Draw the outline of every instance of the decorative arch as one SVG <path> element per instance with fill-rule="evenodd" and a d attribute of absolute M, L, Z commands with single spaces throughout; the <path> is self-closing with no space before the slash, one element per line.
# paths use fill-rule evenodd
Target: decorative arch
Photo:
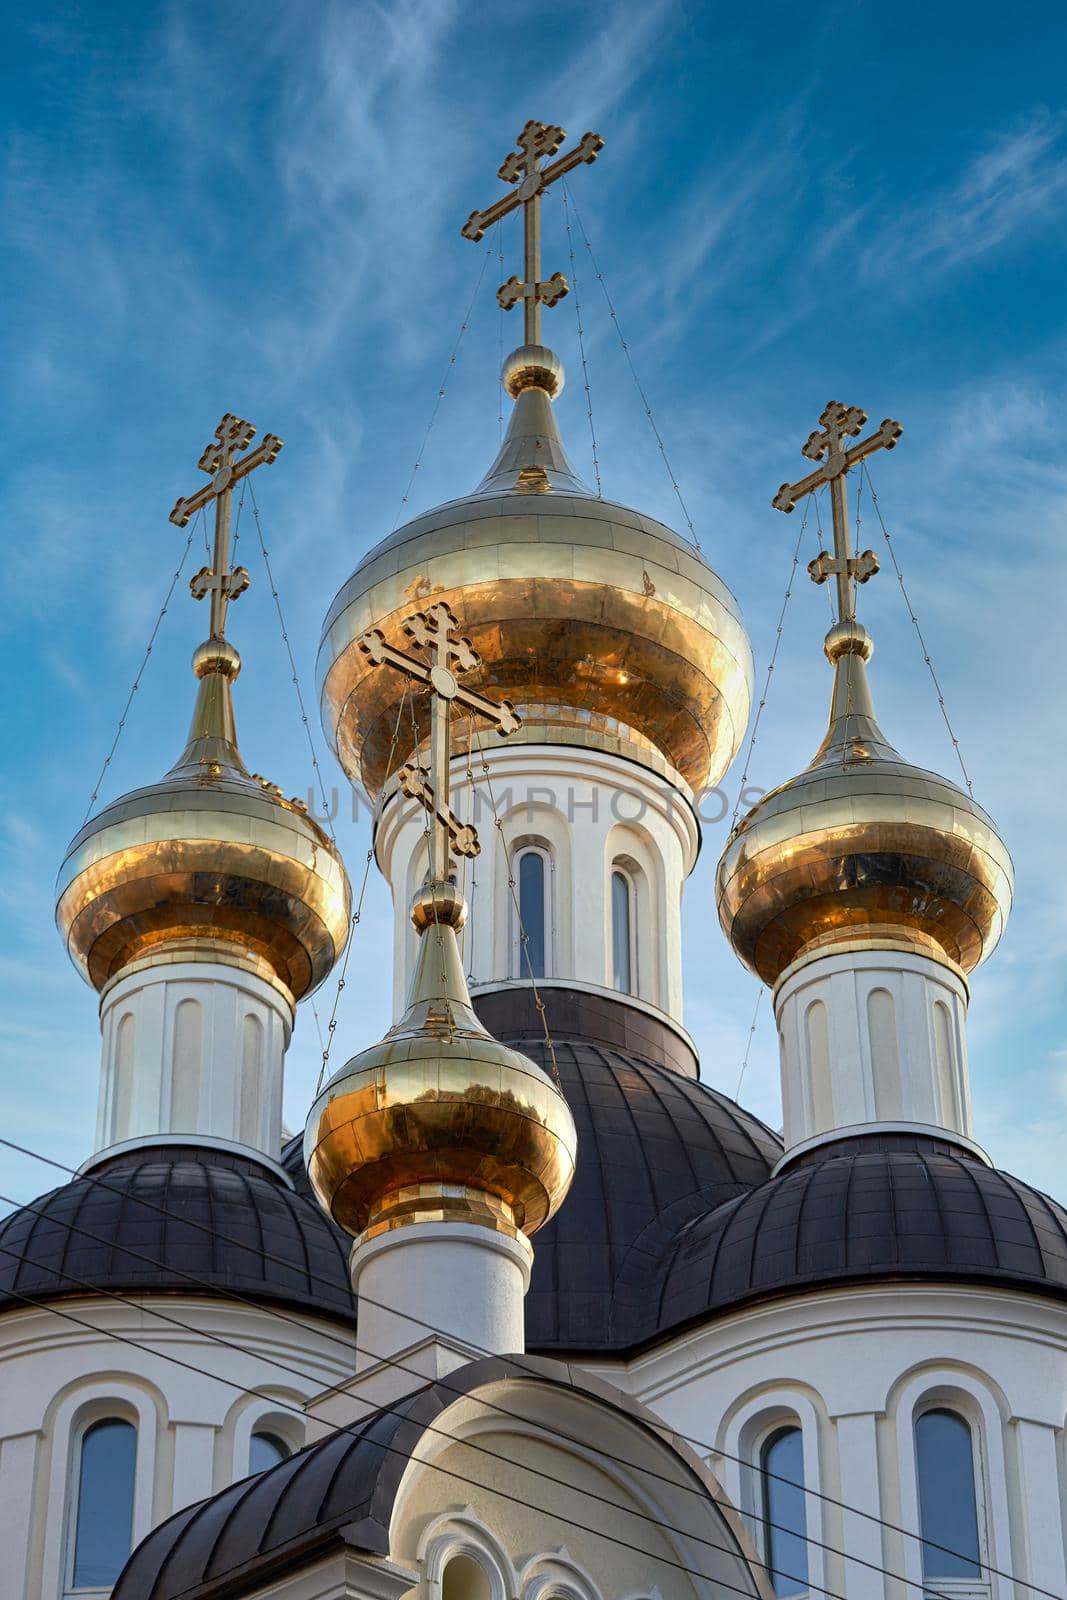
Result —
<path fill-rule="evenodd" d="M 511 1600 L 518 1592 L 518 1578 L 505 1547 L 468 1505 L 460 1512 L 447 1514 L 432 1521 L 419 1541 L 417 1557 L 422 1570 L 422 1593 L 426 1600 L 444 1600 L 446 1572 L 451 1563 L 459 1559 L 473 1562 L 487 1582 L 487 1600 Z"/>
<path fill-rule="evenodd" d="M 922 1528 L 915 1440 L 915 1421 L 927 1409 L 945 1409 L 959 1413 L 972 1429 L 975 1457 L 974 1464 L 980 1547 L 983 1568 L 981 1579 L 963 1584 L 963 1592 L 977 1596 L 1007 1594 L 1002 1580 L 989 1573 L 988 1566 L 1011 1570 L 1012 1559 L 1009 1514 L 1009 1493 L 1003 1429 L 1010 1416 L 1006 1398 L 992 1380 L 972 1367 L 924 1364 L 901 1376 L 892 1387 L 885 1406 L 895 1431 L 902 1517 L 904 1526 L 918 1533 Z M 922 1544 L 917 1538 L 904 1541 L 904 1575 L 921 1585 L 923 1581 Z"/>
<path fill-rule="evenodd" d="M 574 1561 L 564 1545 L 552 1552 L 536 1556 L 527 1562 L 520 1573 L 518 1594 L 521 1600 L 601 1600 L 600 1592 L 589 1572 Z"/>
<path fill-rule="evenodd" d="M 51 1463 L 45 1500 L 36 1510 L 44 1525 L 42 1581 L 42 1594 L 61 1596 L 70 1591 L 73 1526 L 80 1461 L 79 1446 L 86 1433 L 96 1423 L 112 1417 L 132 1424 L 137 1436 L 132 1515 L 131 1548 L 147 1535 L 155 1521 L 153 1499 L 158 1460 L 158 1443 L 167 1412 L 162 1394 L 147 1382 L 125 1375 L 88 1380 L 75 1379 L 54 1398 L 41 1427 L 52 1440 Z"/>
<path fill-rule="evenodd" d="M 631 995 L 663 1007 L 668 993 L 667 953 L 663 932 L 666 925 L 665 887 L 666 871 L 660 850 L 653 836 L 636 822 L 619 822 L 610 829 L 605 843 L 605 958 L 604 982 L 611 988 L 618 988 L 615 969 L 614 878 L 619 873 L 625 880 L 629 890 Z"/>
<path fill-rule="evenodd" d="M 308 1396 L 291 1391 L 284 1395 L 280 1394 L 273 1400 L 268 1397 L 239 1397 L 229 1411 L 222 1430 L 223 1437 L 232 1440 L 231 1468 L 230 1480 L 236 1481 L 249 1475 L 251 1443 L 253 1433 L 266 1432 L 276 1435 L 293 1454 L 305 1445 L 305 1428 L 299 1417 L 290 1409 L 284 1409 L 281 1403 L 284 1399 L 294 1405 L 303 1405 Z"/>
<path fill-rule="evenodd" d="M 823 1440 L 830 1437 L 829 1421 L 822 1399 L 808 1385 L 798 1382 L 770 1386 L 761 1384 L 741 1394 L 722 1419 L 716 1441 L 720 1455 L 712 1464 L 735 1505 L 742 1511 L 751 1539 L 764 1560 L 768 1554 L 762 1487 L 762 1452 L 768 1440 L 785 1425 L 800 1429 L 803 1449 L 803 1480 L 806 1488 L 819 1489 L 824 1479 Z M 826 1503 L 815 1493 L 805 1498 L 808 1577 L 809 1588 L 814 1594 L 826 1587 L 824 1512 Z"/>
<path fill-rule="evenodd" d="M 537 798 L 538 790 L 530 787 L 521 801 L 507 804 L 508 794 L 496 796 L 502 828 L 490 830 L 504 840 L 516 887 L 514 897 L 499 838 L 484 844 L 483 857 L 491 848 L 495 857 L 492 870 L 493 900 L 492 972 L 484 977 L 528 977 L 527 968 L 519 963 L 519 934 L 515 900 L 518 896 L 518 871 L 524 851 L 540 852 L 545 863 L 546 931 L 545 977 L 573 971 L 574 957 L 573 905 L 574 891 L 571 826 L 555 801 L 554 792 L 546 787 L 543 800 Z M 485 950 L 484 934 L 478 933 L 480 947 Z M 482 819 L 483 841 L 486 824 Z"/>

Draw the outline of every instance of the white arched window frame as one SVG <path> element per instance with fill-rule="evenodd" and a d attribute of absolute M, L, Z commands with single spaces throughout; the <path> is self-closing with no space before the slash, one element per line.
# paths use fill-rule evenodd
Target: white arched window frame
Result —
<path fill-rule="evenodd" d="M 807 1491 L 821 1488 L 820 1427 L 827 1421 L 804 1390 L 784 1388 L 759 1393 L 746 1401 L 743 1397 L 725 1420 L 719 1435 L 723 1454 L 708 1461 L 733 1502 L 743 1513 L 748 1531 L 762 1559 L 769 1559 L 762 1465 L 765 1446 L 782 1428 L 800 1428 L 803 1448 L 803 1482 Z M 825 1503 L 816 1492 L 804 1494 L 806 1531 L 807 1571 L 809 1591 L 817 1597 L 827 1586 L 823 1544 L 826 1540 L 823 1517 Z"/>
<path fill-rule="evenodd" d="M 517 905 L 512 901 L 509 908 L 510 946 L 510 976 L 527 980 L 531 975 L 526 953 L 528 948 L 533 968 L 533 976 L 549 978 L 555 976 L 555 906 L 556 894 L 554 854 L 545 840 L 520 840 L 513 848 L 511 874 L 515 881 Z M 536 891 L 531 881 L 536 876 L 540 877 L 539 909 L 540 925 L 536 924 L 537 905 L 531 903 Z M 527 947 L 523 942 L 524 932 L 530 942 Z"/>
<path fill-rule="evenodd" d="M 920 1534 L 921 1512 L 915 1445 L 915 1422 L 924 1411 L 945 1410 L 958 1412 L 971 1428 L 980 1553 L 984 1565 L 979 1579 L 955 1578 L 930 1579 L 929 1587 L 948 1597 L 1009 1600 L 1012 1586 L 991 1572 L 990 1567 L 1012 1567 L 1003 1420 L 995 1395 L 971 1372 L 947 1368 L 919 1373 L 901 1385 L 890 1410 L 895 1417 L 903 1526 Z M 905 1576 L 918 1587 L 924 1583 L 921 1539 L 917 1537 L 904 1540 Z"/>
<path fill-rule="evenodd" d="M 153 1498 L 160 1399 L 132 1383 L 113 1380 L 77 1386 L 61 1397 L 47 1423 L 53 1442 L 44 1531 L 41 1595 L 46 1596 L 76 1595 L 82 1600 L 109 1595 L 111 1586 L 75 1589 L 71 1588 L 82 1440 L 95 1423 L 112 1418 L 128 1422 L 136 1429 L 137 1441 L 134 1484 L 131 1549 L 147 1535 L 154 1523 Z"/>
<path fill-rule="evenodd" d="M 987 1571 L 989 1539 L 985 1457 L 982 1444 L 982 1429 L 971 1404 L 944 1398 L 928 1397 L 913 1410 L 912 1424 L 916 1487 L 919 1511 L 919 1531 L 925 1536 L 921 1552 L 924 1579 L 940 1591 L 947 1584 L 946 1593 L 983 1596 L 989 1593 Z M 923 1419 L 938 1414 L 952 1417 L 967 1430 L 970 1483 L 964 1487 L 974 1493 L 975 1549 L 964 1549 L 959 1552 L 966 1558 L 976 1557 L 978 1570 L 972 1574 L 953 1574 L 938 1570 L 937 1558 L 944 1553 L 937 1549 L 927 1552 L 927 1539 L 956 1551 L 963 1542 L 945 1530 L 929 1527 L 924 1512 L 925 1497 L 920 1454 L 920 1430 Z"/>
<path fill-rule="evenodd" d="M 291 1455 L 303 1448 L 305 1441 L 304 1427 L 300 1419 L 290 1410 L 281 1410 L 267 1398 L 246 1402 L 240 1401 L 235 1408 L 236 1416 L 232 1412 L 233 1461 L 231 1479 L 235 1481 L 248 1476 L 251 1470 L 252 1438 L 254 1434 L 265 1434 L 277 1437 Z M 302 1403 L 305 1397 L 294 1395 L 290 1403 Z"/>
<path fill-rule="evenodd" d="M 504 1547 L 468 1505 L 462 1511 L 449 1513 L 431 1523 L 419 1543 L 418 1557 L 422 1571 L 421 1594 L 424 1600 L 444 1600 L 446 1577 L 449 1566 L 458 1559 L 473 1562 L 485 1582 L 485 1600 L 510 1600 L 518 1591 L 518 1579 Z"/>
<path fill-rule="evenodd" d="M 641 988 L 637 924 L 638 902 L 638 885 L 634 871 L 629 863 L 618 859 L 612 862 L 609 884 L 610 926 L 611 986 L 620 992 L 638 996 Z"/>

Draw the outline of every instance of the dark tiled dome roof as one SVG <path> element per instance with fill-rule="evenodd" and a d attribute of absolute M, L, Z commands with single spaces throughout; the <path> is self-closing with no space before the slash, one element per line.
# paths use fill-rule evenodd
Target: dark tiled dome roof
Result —
<path fill-rule="evenodd" d="M 1059 1296 L 1067 1295 L 1067 1212 L 1048 1197 L 944 1141 L 899 1135 L 844 1140 L 812 1152 L 760 1187 L 688 1222 L 661 1252 L 658 1264 L 631 1262 L 630 1280 L 619 1291 L 635 1309 L 626 1324 L 633 1343 L 745 1302 L 865 1279 L 946 1279 L 1018 1287 Z"/>
<path fill-rule="evenodd" d="M 199 1285 L 349 1320 L 354 1317 L 345 1238 L 310 1200 L 292 1191 L 256 1161 L 207 1148 L 177 1145 L 129 1151 L 6 1217 L 0 1225 L 0 1308 L 24 1304 L 17 1295 L 48 1299 L 100 1289 L 121 1292 L 198 1292 Z"/>
<path fill-rule="evenodd" d="M 632 1342 L 630 1319 L 617 1320 L 617 1286 L 633 1251 L 652 1266 L 658 1258 L 654 1244 L 669 1239 L 686 1222 L 764 1183 L 781 1154 L 781 1142 L 768 1128 L 723 1095 L 673 1068 L 634 1051 L 591 1041 L 607 1037 L 602 999 L 549 989 L 545 995 L 560 1077 L 578 1129 L 578 1166 L 572 1188 L 557 1215 L 535 1235 L 533 1276 L 526 1304 L 527 1348 L 548 1353 L 616 1350 Z M 528 989 L 499 994 L 476 997 L 475 1005 L 493 1032 L 551 1072 L 552 1063 Z M 609 1003 L 621 1015 L 630 1010 L 618 1001 Z"/>

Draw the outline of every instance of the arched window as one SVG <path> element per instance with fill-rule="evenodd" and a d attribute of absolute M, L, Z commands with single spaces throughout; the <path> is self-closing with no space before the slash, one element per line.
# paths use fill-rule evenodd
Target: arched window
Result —
<path fill-rule="evenodd" d="M 915 1421 L 915 1444 L 921 1532 L 923 1536 L 923 1572 L 925 1578 L 976 1578 L 982 1576 L 975 1474 L 975 1449 L 971 1426 L 958 1412 L 936 1407 L 922 1412 Z"/>
<path fill-rule="evenodd" d="M 550 880 L 548 855 L 542 848 L 530 847 L 523 850 L 518 858 L 517 865 L 520 928 L 516 930 L 514 945 L 514 976 L 521 978 L 547 976 L 548 945 L 550 924 L 549 907 Z"/>
<path fill-rule="evenodd" d="M 287 1443 L 277 1435 L 268 1431 L 254 1432 L 250 1442 L 249 1472 L 254 1474 L 266 1471 L 288 1459 L 293 1452 Z"/>
<path fill-rule="evenodd" d="M 808 1572 L 802 1431 L 796 1425 L 786 1425 L 775 1430 L 764 1441 L 760 1452 L 763 1547 L 775 1596 L 782 1597 L 804 1594 L 808 1588 Z"/>
<path fill-rule="evenodd" d="M 442 1576 L 441 1590 L 442 1600 L 489 1600 L 491 1588 L 488 1578 L 479 1563 L 467 1554 L 458 1553 L 449 1560 Z"/>
<path fill-rule="evenodd" d="M 111 1587 L 117 1579 L 131 1552 L 137 1440 L 136 1430 L 132 1424 L 119 1418 L 106 1418 L 90 1424 L 81 1436 L 75 1460 L 69 1587 L 75 1589 Z"/>
<path fill-rule="evenodd" d="M 624 993 L 633 993 L 635 988 L 634 929 L 634 896 L 630 878 L 617 867 L 612 870 L 611 885 L 612 954 L 613 987 Z"/>

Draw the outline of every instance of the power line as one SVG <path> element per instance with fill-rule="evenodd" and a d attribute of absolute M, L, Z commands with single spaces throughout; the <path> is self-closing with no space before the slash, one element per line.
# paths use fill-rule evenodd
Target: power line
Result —
<path fill-rule="evenodd" d="M 76 1233 L 97 1243 L 109 1246 L 159 1269 L 167 1270 L 213 1296 L 217 1295 L 303 1330 L 305 1325 L 300 1319 L 231 1289 L 213 1284 L 179 1267 L 161 1262 L 158 1258 L 124 1243 L 120 1244 L 76 1223 L 51 1218 L 70 1233 Z M 845 1551 L 807 1533 L 798 1534 L 796 1530 L 754 1510 L 745 1514 L 766 1528 L 787 1533 L 800 1538 L 807 1544 L 861 1565 L 912 1587 L 919 1588 L 937 1600 L 947 1600 L 928 1585 L 893 1572 L 863 1557 L 850 1555 Z M 399 1357 L 388 1357 L 326 1330 L 323 1335 L 326 1339 L 343 1347 L 346 1354 L 354 1357 L 360 1351 L 373 1362 L 402 1372 L 423 1381 L 425 1375 L 416 1368 L 408 1367 Z M 149 1313 L 195 1334 L 212 1339 L 256 1360 L 256 1353 L 233 1340 L 227 1340 L 147 1306 Z M 141 1305 L 126 1296 L 69 1273 L 63 1268 L 61 1274 L 82 1287 L 129 1305 Z M 480 1400 L 482 1406 L 514 1421 L 524 1420 L 518 1414 L 492 1401 Z M 309 1375 L 305 1370 L 295 1368 L 270 1356 L 259 1356 L 265 1361 L 305 1380 Z M 696 1494 L 709 1498 L 721 1509 L 737 1510 L 729 1499 L 721 1499 L 707 1491 L 691 1490 Z M 557 1428 L 551 1430 L 560 1441 L 583 1447 L 588 1441 L 576 1438 Z M 597 1452 L 602 1458 L 624 1466 L 633 1466 L 628 1459 L 598 1448 Z M 645 1474 L 656 1478 L 672 1487 L 679 1487 L 674 1480 L 649 1468 L 639 1468 Z M 28 1258 L 0 1243 L 0 1251 L 23 1264 Z M 461 1398 L 465 1393 L 441 1378 L 438 1384 Z M 34 1204 L 21 1207 L 40 1217 L 47 1217 L 48 1213 Z M 12 1198 L 0 1193 L 0 1203 L 17 1205 Z M 379 1302 L 368 1298 L 368 1303 L 382 1309 L 393 1310 Z M 748 1464 L 750 1469 L 772 1477 L 779 1476 Z M 831 1596 L 833 1592 L 813 1585 L 821 1593 Z M 476 1346 L 487 1357 L 493 1353 Z M 336 1393 L 338 1387 L 334 1384 L 330 1392 Z M 442 1330 L 433 1330 L 443 1336 Z M 55 1269 L 58 1277 L 61 1269 Z"/>
<path fill-rule="evenodd" d="M 711 1549 L 731 1556 L 739 1562 L 750 1565 L 742 1549 L 719 1544 L 696 1533 L 680 1529 L 658 1517 L 619 1503 L 591 1489 L 577 1485 L 544 1470 L 526 1467 L 537 1479 L 555 1484 L 569 1493 L 595 1500 L 614 1510 L 624 1512 L 659 1529 L 677 1535 L 680 1539 L 692 1541 Z M 204 1377 L 203 1369 L 166 1352 L 122 1334 L 115 1330 L 102 1327 L 20 1291 L 9 1290 L 14 1297 L 36 1308 L 61 1317 L 98 1335 L 103 1335 L 162 1360 L 175 1364 Z M 748 1595 L 752 1593 L 750 1589 L 731 1584 L 682 1563 L 672 1561 L 606 1532 L 556 1512 L 548 1512 L 550 1516 L 577 1530 L 622 1546 L 655 1561 L 663 1561 L 690 1575 L 715 1583 L 731 1592 Z M 206 1330 L 194 1327 L 161 1311 L 115 1293 L 85 1284 L 95 1294 L 105 1294 L 110 1298 L 141 1312 L 145 1311 L 161 1320 L 246 1356 L 255 1357 L 245 1347 Z M 304 1408 L 262 1389 L 241 1384 L 216 1372 L 205 1375 L 251 1398 L 264 1399 L 305 1419 Z M 434 1433 L 473 1452 L 485 1455 L 508 1466 L 515 1466 L 515 1461 L 471 1440 L 461 1438 L 431 1423 L 423 1423 L 423 1431 Z M 528 1509 L 529 1502 L 505 1491 L 492 1484 L 484 1483 L 425 1459 L 420 1465 L 433 1467 L 447 1476 L 498 1495 Z M 371 1416 L 391 1415 L 402 1421 L 406 1415 L 395 1407 L 383 1406 L 372 1411 Z M 400 1456 L 407 1462 L 411 1459 L 407 1452 L 376 1439 L 375 1447 Z M 306 1379 L 307 1375 L 272 1357 L 262 1357 L 273 1366 Z M 358 1425 L 341 1425 L 335 1431 L 359 1439 L 365 1431 Z M 834 1591 L 818 1589 L 831 1600 L 847 1600 Z M 0 1244 L 0 1253 L 21 1260 L 16 1254 Z M 233 1568 L 211 1574 L 213 1579 L 223 1578 Z M 766 1562 L 757 1559 L 756 1564 L 768 1570 Z M 198 1585 L 194 1584 L 179 1594 L 189 1593 Z M 667 1479 L 676 1489 L 685 1487 Z M 71 1281 L 80 1281 L 71 1274 Z M 268 1470 L 281 1470 L 282 1463 L 276 1468 Z M 782 1574 L 794 1581 L 792 1575 Z M 422 1388 L 430 1387 L 424 1381 Z M 311 1450 L 317 1446 L 304 1447 Z M 627 1464 L 632 1469 L 633 1462 Z"/>
<path fill-rule="evenodd" d="M 755 1469 L 752 1462 L 741 1456 L 694 1436 L 685 1434 L 678 1429 L 672 1429 L 678 1438 L 691 1445 L 694 1449 L 707 1455 L 716 1455 L 733 1461 L 748 1470 L 759 1470 L 763 1476 L 786 1484 L 851 1514 L 875 1523 L 890 1531 L 947 1554 L 960 1557 L 961 1553 L 936 1541 L 812 1487 L 799 1480 L 793 1479 L 765 1468 Z M 246 1244 L 195 1219 L 177 1214 L 143 1196 L 131 1195 L 109 1183 L 88 1173 L 80 1174 L 65 1164 L 0 1136 L 0 1146 L 5 1146 L 19 1153 L 73 1175 L 113 1193 L 142 1205 L 166 1218 L 181 1222 L 185 1226 L 194 1228 L 218 1242 L 231 1244 L 241 1248 L 247 1248 Z M 359 1298 L 369 1305 L 394 1315 L 402 1315 L 406 1320 L 433 1335 L 447 1337 L 441 1329 L 408 1311 L 398 1312 L 396 1308 L 363 1293 Z M 861 1557 L 850 1555 L 807 1535 L 799 1536 L 805 1538 L 807 1542 L 861 1565 L 870 1565 L 876 1570 L 907 1584 L 914 1581 L 867 1562 Z M 1023 1580 L 1011 1573 L 982 1562 L 983 1569 L 1014 1583 L 1023 1584 Z M 333 1282 L 307 1267 L 305 1273 L 309 1281 L 316 1282 L 328 1287 L 334 1287 Z M 367 1351 L 372 1358 L 411 1374 L 411 1370 L 394 1358 L 375 1357 L 374 1352 Z M 264 1259 L 289 1268 L 293 1264 L 263 1248 L 260 1252 Z M 1036 1594 L 1047 1596 L 1049 1600 L 1063 1600 L 1062 1596 L 1033 1584 L 1025 1584 Z M 282 1313 L 253 1302 L 259 1309 L 286 1321 L 291 1320 Z M 482 1356 L 493 1356 L 498 1353 L 464 1340 Z M 212 1294 L 227 1292 L 209 1284 L 202 1284 Z M 929 1594 L 935 1593 L 927 1584 L 919 1585 Z M 129 1252 L 126 1246 L 115 1244 L 114 1248 Z M 582 1444 L 586 1441 L 571 1439 L 571 1443 Z M 616 1459 L 606 1452 L 602 1452 L 607 1459 Z M 2 1246 L 10 1256 L 16 1254 Z M 767 1520 L 756 1516 L 755 1521 Z M 94 1292 L 107 1293 L 106 1289 Z M 421 1378 L 423 1374 L 412 1374 Z M 161 1267 L 165 1263 L 155 1263 Z M 69 1228 L 72 1224 L 63 1224 Z"/>

